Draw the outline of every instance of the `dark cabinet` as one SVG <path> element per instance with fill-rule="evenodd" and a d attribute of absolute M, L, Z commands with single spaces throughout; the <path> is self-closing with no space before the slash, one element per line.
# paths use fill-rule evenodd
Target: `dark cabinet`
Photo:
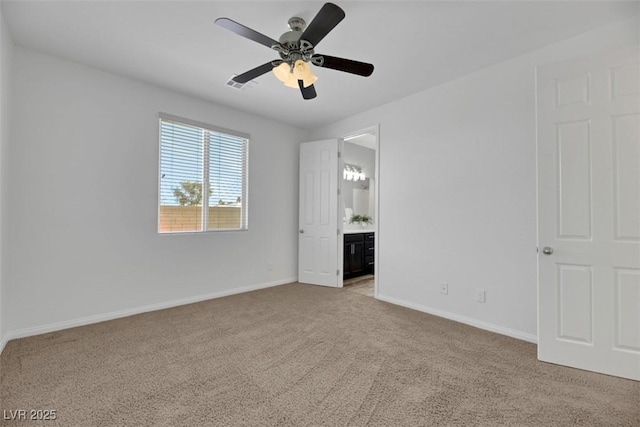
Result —
<path fill-rule="evenodd" d="M 365 269 L 365 274 L 374 274 L 375 258 L 375 233 L 364 233 Z"/>
<path fill-rule="evenodd" d="M 344 234 L 344 251 L 343 278 L 347 279 L 367 274 L 374 274 L 374 260 L 375 242 L 374 233 L 358 233 L 354 234 Z"/>

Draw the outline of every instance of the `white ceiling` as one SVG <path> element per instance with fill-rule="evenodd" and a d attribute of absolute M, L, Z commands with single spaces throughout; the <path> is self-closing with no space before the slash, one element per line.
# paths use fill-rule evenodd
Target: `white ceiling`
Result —
<path fill-rule="evenodd" d="M 225 85 L 230 77 L 277 58 L 277 54 L 269 49 L 214 25 L 215 18 L 227 17 L 275 39 L 287 30 L 287 19 L 298 15 L 310 22 L 324 2 L 310 1 L 54 1 L 2 0 L 3 14 L 16 44 L 172 89 L 230 107 L 267 117 L 302 128 L 311 129 L 395 100 L 526 52 L 639 13 L 639 2 L 566 2 L 398 1 L 357 2 L 336 0 L 347 16 L 316 48 L 315 52 L 373 63 L 376 67 L 372 77 L 366 78 L 327 69 L 313 69 L 318 76 L 316 100 L 304 101 L 297 90 L 286 88 L 270 74 L 257 78 L 256 86 L 241 92 Z"/>

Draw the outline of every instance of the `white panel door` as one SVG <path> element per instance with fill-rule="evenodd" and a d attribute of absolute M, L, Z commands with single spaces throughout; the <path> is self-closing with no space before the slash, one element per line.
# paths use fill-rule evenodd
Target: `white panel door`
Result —
<path fill-rule="evenodd" d="M 303 143 L 300 147 L 300 162 L 299 253 L 298 282 L 335 287 L 339 287 L 338 238 L 338 140 L 327 140 L 323 141 Z"/>
<path fill-rule="evenodd" d="M 640 50 L 636 49 L 540 67 L 537 71 L 538 189 L 539 298 L 538 305 L 538 359 L 545 361 L 632 379 L 640 380 Z"/>

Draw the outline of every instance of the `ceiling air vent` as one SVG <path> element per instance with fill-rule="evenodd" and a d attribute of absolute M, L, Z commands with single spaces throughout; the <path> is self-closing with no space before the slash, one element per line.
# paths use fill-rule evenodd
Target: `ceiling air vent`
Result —
<path fill-rule="evenodd" d="M 238 90 L 245 91 L 253 87 L 258 83 L 252 80 L 246 83 L 240 83 L 233 81 L 233 78 L 237 76 L 235 75 L 228 79 L 229 80 L 225 84 L 230 87 Z"/>

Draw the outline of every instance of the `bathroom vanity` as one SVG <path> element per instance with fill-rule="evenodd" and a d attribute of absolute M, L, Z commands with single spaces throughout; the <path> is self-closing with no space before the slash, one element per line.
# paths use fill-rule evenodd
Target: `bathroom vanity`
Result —
<path fill-rule="evenodd" d="M 374 274 L 375 258 L 375 233 L 372 231 L 350 230 L 344 230 L 344 251 L 343 274 L 343 279 L 348 279 L 369 274 Z"/>

